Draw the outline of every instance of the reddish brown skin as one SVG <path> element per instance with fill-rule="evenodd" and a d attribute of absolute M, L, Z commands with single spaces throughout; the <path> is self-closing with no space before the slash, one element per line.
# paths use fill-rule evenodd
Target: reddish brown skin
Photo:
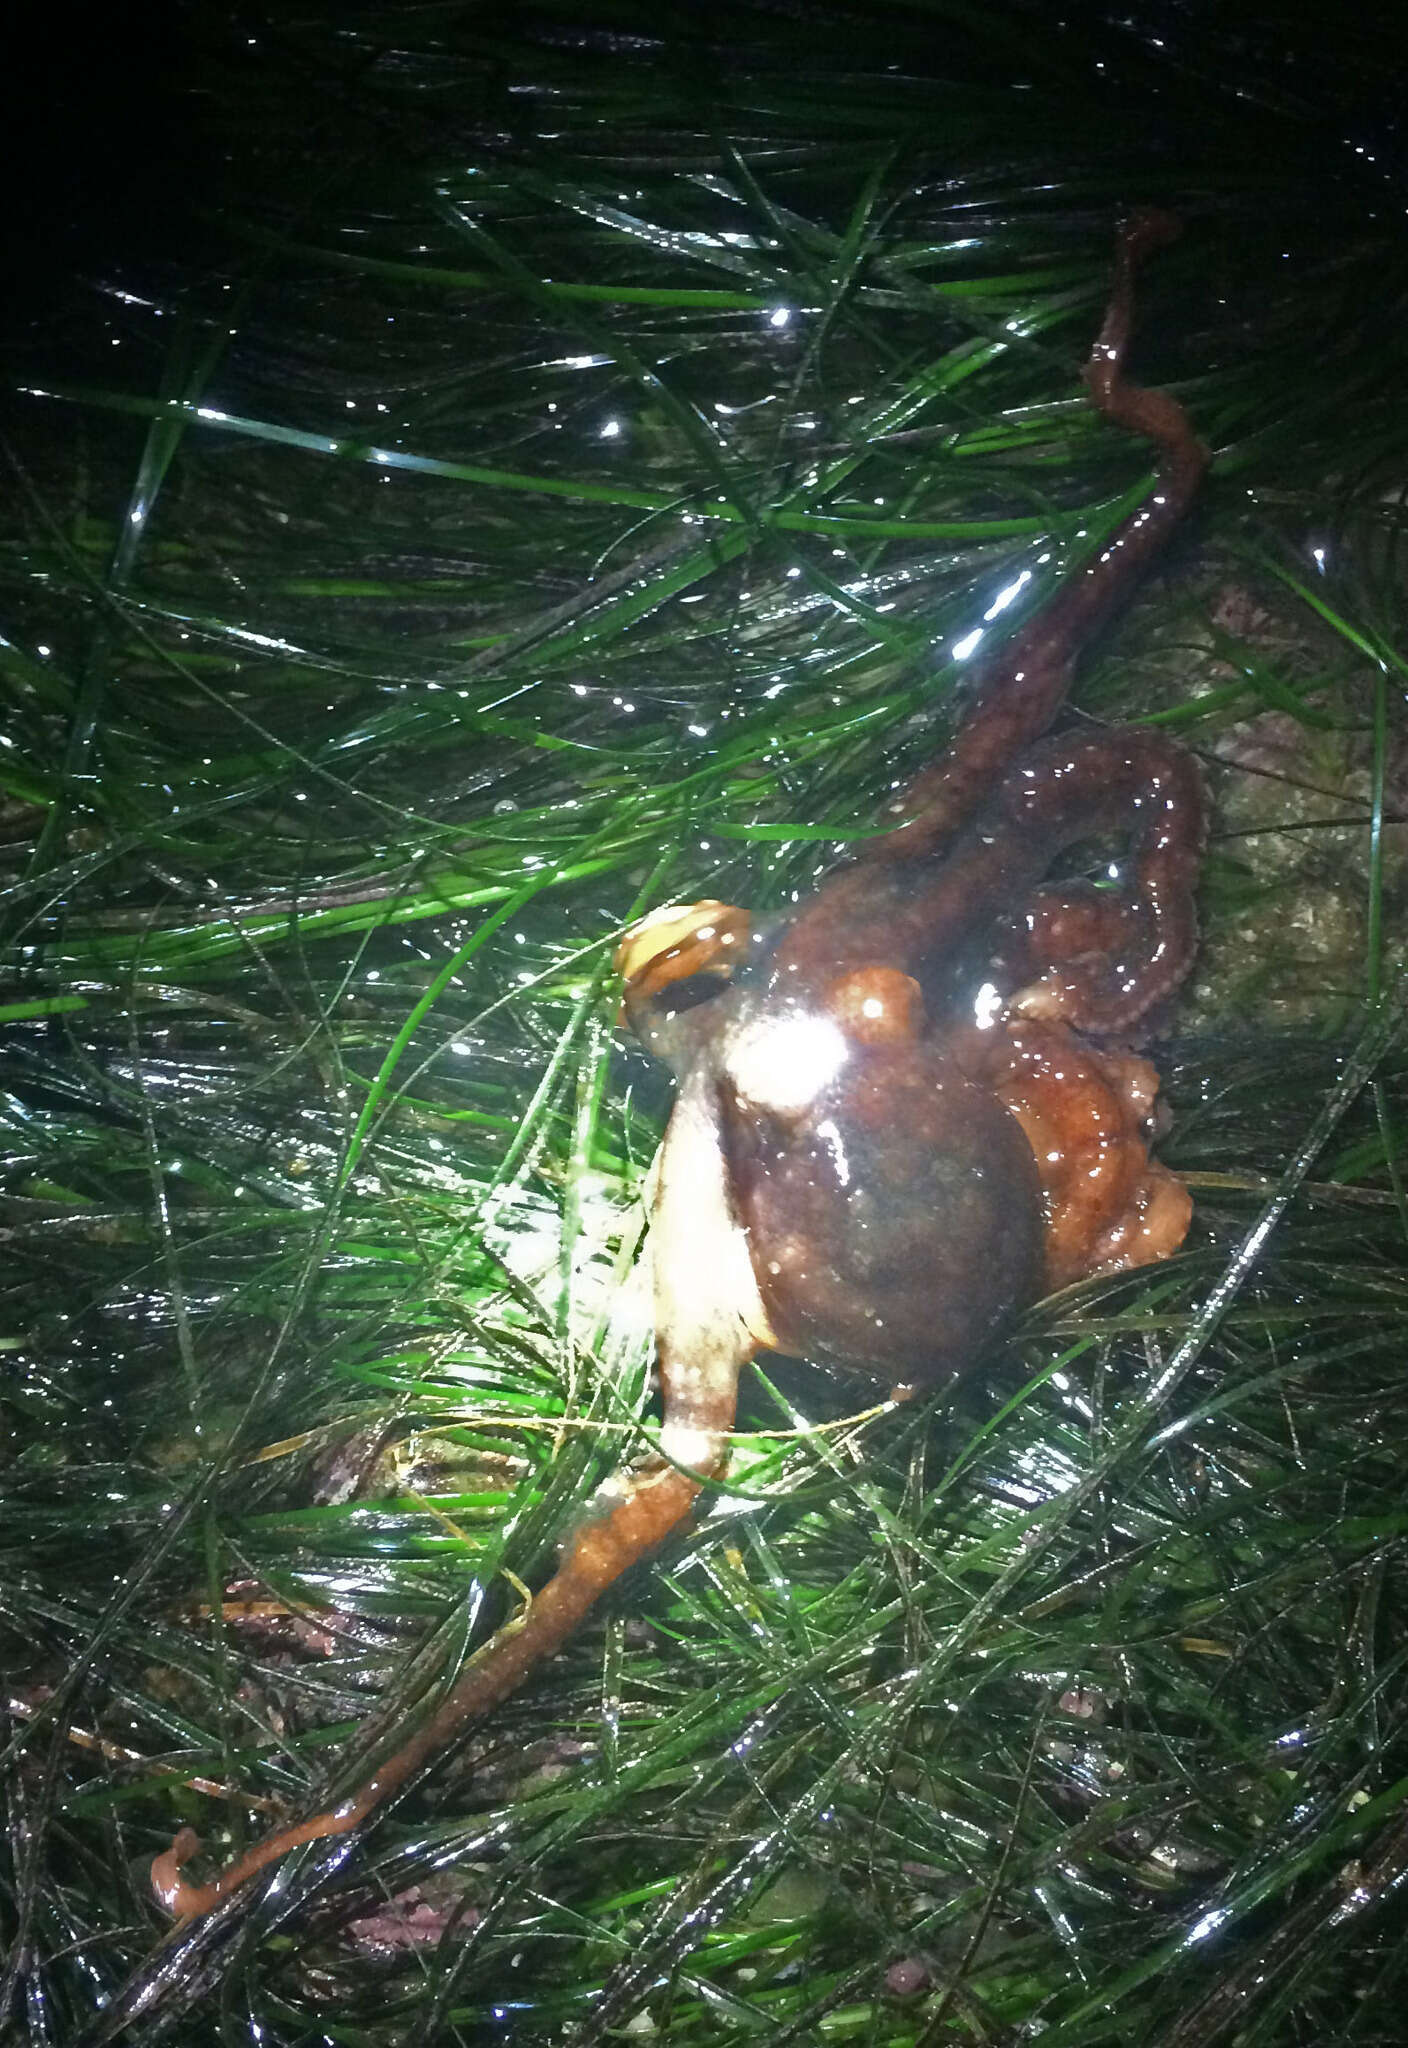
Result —
<path fill-rule="evenodd" d="M 1190 1209 L 1183 1187 L 1149 1156 L 1144 1134 L 1158 1079 L 1146 1061 L 1115 1044 L 1179 986 L 1196 945 L 1192 899 L 1204 829 L 1200 782 L 1191 759 L 1166 739 L 1128 728 L 1044 737 L 1064 698 L 1078 651 L 1147 568 L 1192 500 L 1208 459 L 1178 403 L 1127 382 L 1123 370 L 1136 262 L 1177 230 L 1165 215 L 1145 214 L 1121 230 L 1112 298 L 1085 377 L 1096 409 L 1161 450 L 1155 486 L 1100 553 L 975 674 L 971 710 L 946 754 L 918 775 L 888 809 L 895 828 L 826 882 L 771 941 L 751 940 L 745 912 L 710 903 L 622 943 L 627 1013 L 642 1039 L 676 1066 L 680 1088 L 660 1159 L 651 1230 L 665 1456 L 608 1484 L 525 1617 L 490 1642 L 409 1740 L 341 1805 L 269 1834 L 202 1886 L 180 1873 L 199 1841 L 186 1829 L 152 1867 L 155 1892 L 179 1918 L 201 1916 L 296 1846 L 350 1830 L 556 1651 L 610 1584 L 678 1526 L 725 1459 L 740 1367 L 761 1346 L 795 1351 L 907 1385 L 938 1380 L 970 1364 L 1006 1317 L 1048 1287 L 1164 1257 L 1182 1242 Z M 1045 883 L 1052 862 L 1072 842 L 1108 830 L 1128 839 L 1129 881 L 1113 893 Z M 681 982 L 714 972 L 721 990 L 686 1007 Z"/>

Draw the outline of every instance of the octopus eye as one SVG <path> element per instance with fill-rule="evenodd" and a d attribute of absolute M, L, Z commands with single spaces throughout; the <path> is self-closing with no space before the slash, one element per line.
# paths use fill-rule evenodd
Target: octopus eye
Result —
<path fill-rule="evenodd" d="M 674 1014 L 685 1013 L 702 1005 L 722 993 L 730 984 L 731 976 L 725 971 L 707 970 L 684 976 L 668 983 L 668 1010 Z"/>
<path fill-rule="evenodd" d="M 670 987 L 676 1008 L 688 1008 L 718 992 L 732 976 L 735 963 L 744 957 L 750 933 L 750 919 L 744 910 L 712 899 L 689 905 L 664 905 L 628 929 L 617 947 L 614 964 L 624 981 L 627 1006 L 643 1003 Z"/>

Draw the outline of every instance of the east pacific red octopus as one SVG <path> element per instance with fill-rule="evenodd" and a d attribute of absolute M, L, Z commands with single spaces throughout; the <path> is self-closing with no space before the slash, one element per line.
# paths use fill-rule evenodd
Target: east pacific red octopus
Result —
<path fill-rule="evenodd" d="M 741 1366 L 761 1347 L 804 1355 L 906 1387 L 940 1381 L 976 1361 L 1007 1318 L 1050 1288 L 1163 1258 L 1182 1244 L 1191 1211 L 1186 1189 L 1147 1150 L 1158 1076 L 1127 1040 L 1187 974 L 1195 944 L 1193 897 L 1205 827 L 1200 777 L 1189 754 L 1151 730 L 1082 727 L 1048 737 L 1080 648 L 1153 560 L 1194 496 L 1208 458 L 1178 402 L 1130 382 L 1124 368 L 1136 262 L 1173 231 L 1167 216 L 1148 213 L 1120 231 L 1114 289 L 1085 375 L 1091 400 L 1104 417 L 1158 445 L 1157 479 L 1136 510 L 973 678 L 970 709 L 949 750 L 896 797 L 878 834 L 788 919 L 756 930 L 745 912 L 716 902 L 668 908 L 628 932 L 619 949 L 627 1015 L 641 1041 L 673 1066 L 679 1087 L 654 1178 L 650 1241 L 663 1421 L 658 1458 L 607 1483 L 524 1618 L 491 1641 L 410 1739 L 342 1804 L 269 1834 L 203 1885 L 181 1874 L 198 1841 L 187 1829 L 152 1867 L 155 1892 L 178 1917 L 198 1916 L 297 1845 L 349 1830 L 556 1650 L 607 1588 L 687 1517 L 702 1486 L 723 1470 Z M 1100 888 L 1046 879 L 1063 851 L 1102 834 L 1126 843 L 1119 885 Z"/>

